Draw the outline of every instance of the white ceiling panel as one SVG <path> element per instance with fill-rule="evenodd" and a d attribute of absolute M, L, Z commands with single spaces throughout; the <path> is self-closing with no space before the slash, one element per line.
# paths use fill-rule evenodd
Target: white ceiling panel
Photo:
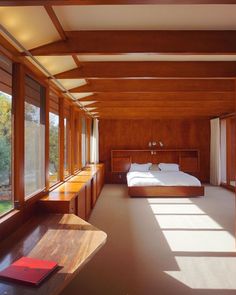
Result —
<path fill-rule="evenodd" d="M 44 44 L 59 40 L 60 37 L 53 24 L 46 11 L 43 7 L 0 7 L 0 17 L 1 23 L 26 49 L 30 49 Z"/>
<path fill-rule="evenodd" d="M 55 6 L 54 9 L 62 25 L 65 30 L 236 30 L 236 5 L 102 5 L 98 6 L 92 5 L 90 6 Z"/>
<path fill-rule="evenodd" d="M 97 102 L 95 101 L 87 101 L 85 102 L 79 102 L 84 106 L 90 105 Z"/>
<path fill-rule="evenodd" d="M 79 55 L 78 57 L 81 62 L 99 62 L 120 61 L 236 61 L 236 55 L 170 55 L 150 54 L 126 54 L 122 55 Z"/>
<path fill-rule="evenodd" d="M 73 93 L 73 97 L 74 96 L 78 99 L 82 99 L 82 98 L 90 96 L 94 94 L 93 92 L 87 92 L 83 93 Z"/>
<path fill-rule="evenodd" d="M 65 88 L 69 90 L 70 89 L 81 86 L 86 84 L 86 81 L 83 79 L 58 79 L 58 80 Z"/>
<path fill-rule="evenodd" d="M 36 56 L 37 60 L 53 75 L 58 73 L 72 69 L 77 67 L 72 57 L 70 56 Z"/>

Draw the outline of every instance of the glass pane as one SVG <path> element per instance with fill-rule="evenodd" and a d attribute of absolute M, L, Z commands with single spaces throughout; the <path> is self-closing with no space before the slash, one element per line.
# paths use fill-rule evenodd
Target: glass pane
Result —
<path fill-rule="evenodd" d="M 49 161 L 50 159 L 49 166 L 49 180 L 50 186 L 58 182 L 60 178 L 59 177 L 59 115 L 50 112 L 49 115 Z"/>
<path fill-rule="evenodd" d="M 13 208 L 12 187 L 12 171 L 11 167 L 12 163 L 12 144 L 11 142 L 12 138 L 12 114 L 11 116 L 12 108 L 12 96 L 4 92 L 0 90 L 0 216 Z"/>
<path fill-rule="evenodd" d="M 45 188 L 45 97 L 43 89 L 40 84 L 33 80 L 27 76 L 26 79 L 26 86 L 25 109 L 25 197 L 28 198 L 33 195 Z"/>
<path fill-rule="evenodd" d="M 226 148 L 227 150 L 226 141 L 226 120 L 224 119 L 222 120 L 221 121 L 221 139 L 220 137 L 221 145 L 221 183 L 227 183 L 227 159 Z"/>
<path fill-rule="evenodd" d="M 236 162 L 235 155 L 236 144 L 235 139 L 235 118 L 230 118 L 230 143 L 229 141 L 230 147 L 229 146 L 230 156 L 230 161 L 229 174 L 230 185 L 235 187 L 235 160 Z"/>

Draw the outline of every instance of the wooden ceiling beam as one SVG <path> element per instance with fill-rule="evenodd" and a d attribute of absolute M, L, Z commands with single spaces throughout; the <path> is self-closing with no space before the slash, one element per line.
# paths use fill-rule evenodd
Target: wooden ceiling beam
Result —
<path fill-rule="evenodd" d="M 234 101 L 235 97 L 235 92 L 202 92 L 198 91 L 194 92 L 188 91 L 190 92 L 148 92 L 138 93 L 120 92 L 112 93 L 114 92 L 106 93 L 108 92 L 100 93 L 95 93 L 92 95 L 79 99 L 81 101 L 99 101 L 103 102 L 110 101 L 144 101 L 142 102 L 149 101 L 157 101 L 161 100 L 176 101 L 180 100 L 181 101 L 206 101 L 204 100 L 211 101 Z"/>
<path fill-rule="evenodd" d="M 48 5 L 44 5 L 44 7 L 50 18 L 55 27 L 61 38 L 61 40 L 65 41 L 67 38 L 66 34 L 64 30 L 55 13 L 52 7 L 53 6 Z M 47 2 L 49 1 L 45 1 L 43 2 Z"/>
<path fill-rule="evenodd" d="M 49 5 L 53 5 L 58 6 L 65 5 L 122 5 L 143 4 L 172 4 L 177 5 L 186 4 L 190 5 L 195 4 L 235 4 L 236 2 L 235 0 L 46 0 L 48 1 L 42 0 L 2 0 L 1 2 L 1 6 L 36 6 L 45 5 L 46 2 Z"/>
<path fill-rule="evenodd" d="M 180 92 L 188 91 L 213 92 L 211 91 L 220 92 L 230 92 L 234 91 L 235 87 L 234 79 L 231 80 L 227 79 L 102 79 L 94 80 L 88 79 L 89 84 L 74 88 L 69 91 L 73 93 L 94 92 L 140 92 L 175 92 L 182 91 Z"/>
<path fill-rule="evenodd" d="M 181 108 L 182 107 L 176 108 L 163 108 L 165 107 L 159 108 L 150 107 L 136 108 L 130 108 L 132 107 L 126 108 L 107 108 L 103 110 L 97 109 L 93 110 L 101 117 L 119 118 L 120 117 L 132 118 L 146 117 L 150 119 L 153 117 L 180 117 L 184 116 L 197 117 L 209 117 L 220 116 L 232 112 L 232 108 L 226 108 L 202 109 L 199 108 L 197 109 L 187 107 Z"/>
<path fill-rule="evenodd" d="M 236 77 L 236 61 L 190 61 L 186 62 L 174 61 L 153 61 L 151 62 L 80 62 L 80 68 L 69 70 L 55 75 L 56 78 L 61 79 L 74 79 L 91 78 L 95 79 L 106 78 L 128 78 L 139 77 L 172 78 L 232 78 Z"/>
<path fill-rule="evenodd" d="M 100 109 L 112 108 L 121 107 L 131 107 L 135 108 L 152 107 L 168 107 L 172 108 L 177 107 L 181 107 L 202 108 L 215 108 L 213 107 L 231 108 L 233 111 L 235 102 L 233 101 L 222 101 L 217 100 L 213 101 L 170 101 L 161 100 L 163 101 L 129 101 L 121 102 L 117 101 L 105 102 L 95 102 L 91 104 L 88 105 L 88 107 L 97 107 Z"/>
<path fill-rule="evenodd" d="M 199 31 L 195 30 L 179 31 L 128 31 L 67 31 L 66 35 L 68 39 L 64 41 L 58 41 L 35 48 L 31 50 L 31 54 L 39 56 L 50 55 L 92 54 L 130 54 L 135 53 L 180 54 L 192 54 L 196 55 L 201 54 L 236 54 L 236 31 L 225 31 L 207 30 Z"/>

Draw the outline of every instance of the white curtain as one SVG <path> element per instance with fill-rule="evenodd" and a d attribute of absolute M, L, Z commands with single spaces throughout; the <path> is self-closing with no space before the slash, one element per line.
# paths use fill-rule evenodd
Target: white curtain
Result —
<path fill-rule="evenodd" d="M 210 183 L 213 185 L 220 185 L 220 181 L 221 177 L 220 172 L 220 120 L 221 119 L 217 118 L 216 119 L 212 119 L 210 123 L 211 125 L 211 132 L 210 151 Z"/>
<path fill-rule="evenodd" d="M 91 163 L 99 163 L 99 130 L 98 126 L 99 122 L 97 119 L 93 119 L 92 135 L 91 140 Z"/>

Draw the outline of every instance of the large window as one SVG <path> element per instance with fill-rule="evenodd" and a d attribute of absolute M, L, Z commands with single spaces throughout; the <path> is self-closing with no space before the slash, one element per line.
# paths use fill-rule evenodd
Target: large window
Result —
<path fill-rule="evenodd" d="M 11 61 L 4 57 L 5 56 L 0 55 L 0 215 L 4 214 L 13 208 L 12 183 L 12 65 Z"/>
<path fill-rule="evenodd" d="M 70 158 L 71 150 L 70 152 L 71 146 L 71 141 L 70 143 L 71 133 L 71 125 L 70 127 L 71 122 L 70 111 L 70 106 L 67 104 L 65 104 L 64 111 L 64 175 L 66 178 L 69 174 L 70 176 Z"/>
<path fill-rule="evenodd" d="M 28 76 L 26 76 L 25 81 L 25 148 L 25 198 L 28 198 L 33 195 L 41 191 L 45 188 L 45 92 L 43 87 L 37 82 Z"/>
<path fill-rule="evenodd" d="M 49 114 L 49 185 L 51 186 L 55 184 L 60 181 L 59 168 L 59 116 L 59 97 L 57 97 L 53 92 L 51 93 L 50 93 Z"/>
<path fill-rule="evenodd" d="M 221 119 L 221 173 L 221 183 L 226 185 L 232 188 L 235 187 L 235 177 L 236 175 L 235 166 L 236 158 L 235 160 L 236 151 L 235 122 L 235 118 L 234 116 L 223 119 Z"/>

